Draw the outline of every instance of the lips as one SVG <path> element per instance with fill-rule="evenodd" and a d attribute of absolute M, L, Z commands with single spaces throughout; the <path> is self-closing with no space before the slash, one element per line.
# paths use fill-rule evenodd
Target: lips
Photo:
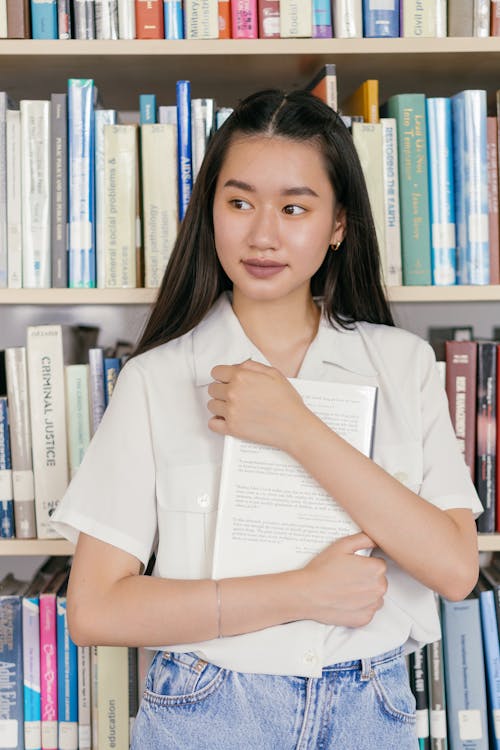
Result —
<path fill-rule="evenodd" d="M 268 260 L 243 260 L 242 263 L 249 274 L 258 278 L 266 278 L 280 273 L 286 266 L 285 264 L 281 264 Z"/>

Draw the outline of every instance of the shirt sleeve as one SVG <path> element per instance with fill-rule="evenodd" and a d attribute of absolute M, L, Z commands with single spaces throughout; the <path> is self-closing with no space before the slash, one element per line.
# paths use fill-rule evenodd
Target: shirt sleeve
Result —
<path fill-rule="evenodd" d="M 146 566 L 155 542 L 157 524 L 154 462 L 149 407 L 144 379 L 140 367 L 135 361 L 130 361 L 121 371 L 109 404 L 85 454 L 83 461 L 52 518 L 52 525 L 57 533 L 76 543 L 80 531 L 132 554 Z"/>
<path fill-rule="evenodd" d="M 470 508 L 476 518 L 484 511 L 479 499 L 468 468 L 459 447 L 449 413 L 448 399 L 437 368 L 434 352 L 430 346 L 424 342 L 421 363 L 421 398 L 423 449 L 423 481 L 420 494 L 423 498 L 443 509 L 462 508 Z"/>

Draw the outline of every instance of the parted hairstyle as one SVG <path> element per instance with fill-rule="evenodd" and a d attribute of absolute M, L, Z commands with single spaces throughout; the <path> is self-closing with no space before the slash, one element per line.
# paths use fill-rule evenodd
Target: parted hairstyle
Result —
<path fill-rule="evenodd" d="M 315 143 L 320 151 L 337 201 L 346 212 L 346 233 L 340 249 L 336 252 L 325 250 L 325 259 L 311 280 L 311 294 L 322 299 L 324 311 L 333 325 L 348 329 L 356 320 L 394 325 L 390 309 L 382 288 L 379 250 L 366 186 L 360 163 L 351 135 L 338 114 L 315 96 L 300 90 L 289 93 L 274 89 L 258 92 L 242 100 L 230 116 L 211 138 L 169 261 L 156 300 L 133 356 L 187 333 L 201 321 L 223 291 L 232 289 L 232 284 L 218 260 L 214 239 L 213 206 L 217 181 L 232 140 L 246 136 L 286 137 L 292 141 Z"/>

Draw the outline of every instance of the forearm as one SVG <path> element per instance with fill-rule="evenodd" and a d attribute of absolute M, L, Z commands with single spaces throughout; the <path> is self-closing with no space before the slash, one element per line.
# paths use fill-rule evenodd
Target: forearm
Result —
<path fill-rule="evenodd" d="M 301 429 L 295 432 L 288 448 L 289 452 L 324 489 L 342 505 L 364 532 L 370 536 L 383 551 L 416 579 L 445 596 L 452 596 L 454 582 L 474 578 L 474 571 L 477 564 L 477 544 L 473 523 L 465 533 L 447 513 L 421 498 L 347 443 L 312 414 L 305 418 Z"/>

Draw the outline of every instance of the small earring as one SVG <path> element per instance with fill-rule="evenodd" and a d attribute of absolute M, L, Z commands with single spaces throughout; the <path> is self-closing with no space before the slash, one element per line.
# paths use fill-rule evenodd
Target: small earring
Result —
<path fill-rule="evenodd" d="M 334 244 L 330 244 L 329 248 L 332 252 L 336 252 L 340 247 L 341 243 L 342 245 L 341 241 Z"/>

